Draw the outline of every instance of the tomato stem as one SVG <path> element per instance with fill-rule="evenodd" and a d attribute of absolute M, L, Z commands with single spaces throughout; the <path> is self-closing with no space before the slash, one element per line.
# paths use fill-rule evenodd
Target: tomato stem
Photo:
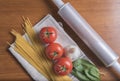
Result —
<path fill-rule="evenodd" d="M 48 38 L 51 36 L 49 35 L 54 33 L 48 31 L 48 28 L 45 33 L 45 36 Z"/>
<path fill-rule="evenodd" d="M 67 69 L 65 65 L 61 66 L 63 65 L 58 65 L 58 66 L 60 69 L 61 70 L 57 73 L 64 72 L 67 70 Z"/>
<path fill-rule="evenodd" d="M 54 58 L 58 56 L 58 52 L 55 51 L 51 54 L 53 55 L 53 59 L 56 59 Z"/>

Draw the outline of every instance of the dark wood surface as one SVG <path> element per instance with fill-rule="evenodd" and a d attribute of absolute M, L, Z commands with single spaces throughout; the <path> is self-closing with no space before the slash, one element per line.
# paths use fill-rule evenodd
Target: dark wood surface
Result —
<path fill-rule="evenodd" d="M 13 37 L 10 33 L 11 29 L 14 29 L 18 31 L 19 32 L 23 33 L 22 30 L 21 26 L 22 20 L 21 16 L 29 17 L 33 25 L 34 24 L 35 24 L 46 15 L 49 13 L 53 15 L 56 19 L 58 21 L 59 21 L 63 22 L 65 31 L 75 40 L 80 47 L 86 54 L 97 66 L 100 70 L 101 73 L 103 73 L 101 76 L 101 81 L 117 81 L 115 76 L 106 68 L 104 66 L 100 61 L 78 37 L 68 26 L 57 14 L 57 8 L 49 1 L 51 0 L 0 0 L 0 81 L 6 80 L 7 81 L 30 81 L 32 80 L 30 77 L 22 67 L 17 61 L 11 54 L 8 50 L 8 46 L 9 47 L 6 43 L 6 41 L 9 41 L 10 43 L 14 42 L 14 38 Z M 65 0 L 63 1 L 67 2 L 69 1 L 88 22 L 101 36 L 116 53 L 120 56 L 120 0 Z"/>

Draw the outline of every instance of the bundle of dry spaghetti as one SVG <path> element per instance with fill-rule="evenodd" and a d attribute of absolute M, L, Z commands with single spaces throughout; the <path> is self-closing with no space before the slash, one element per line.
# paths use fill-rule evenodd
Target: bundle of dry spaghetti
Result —
<path fill-rule="evenodd" d="M 54 73 L 52 69 L 52 62 L 47 59 L 44 52 L 44 46 L 40 43 L 39 39 L 36 34 L 34 30 L 33 31 L 32 26 L 28 18 L 24 19 L 26 18 L 23 18 L 24 22 L 23 26 L 22 24 L 24 30 L 28 36 L 31 42 L 30 44 L 27 40 L 26 41 L 23 37 L 23 36 L 14 30 L 11 31 L 11 32 L 16 38 L 14 45 L 15 45 L 14 49 L 25 59 L 33 66 L 43 75 L 50 81 L 71 81 L 71 78 L 68 76 L 59 76 Z"/>

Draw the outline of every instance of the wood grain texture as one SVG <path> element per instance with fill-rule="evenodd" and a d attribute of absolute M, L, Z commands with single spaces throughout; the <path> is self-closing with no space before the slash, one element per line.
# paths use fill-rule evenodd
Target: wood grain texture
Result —
<path fill-rule="evenodd" d="M 22 30 L 21 25 L 22 21 L 21 16 L 29 17 L 33 25 L 34 24 L 35 24 L 46 15 L 49 13 L 53 15 L 56 19 L 58 21 L 59 21 L 63 22 L 64 28 L 67 33 L 75 40 L 80 47 L 86 54 L 97 66 L 104 75 L 101 75 L 101 81 L 117 81 L 116 77 L 106 68 L 104 66 L 93 53 L 78 37 L 68 26 L 57 14 L 57 8 L 49 1 L 51 0 L 0 0 L 0 81 L 6 80 L 7 81 L 32 81 L 32 79 L 30 77 L 22 67 L 10 53 L 7 49 L 8 49 L 9 46 L 6 43 L 6 41 L 8 41 L 12 43 L 14 40 L 13 36 L 9 33 L 12 28 L 16 29 L 19 32 L 23 33 Z M 78 11 L 88 22 L 101 36 L 116 53 L 120 56 L 120 34 L 119 36 L 120 30 L 120 0 L 65 0 L 63 1 L 67 2 L 69 1 Z"/>

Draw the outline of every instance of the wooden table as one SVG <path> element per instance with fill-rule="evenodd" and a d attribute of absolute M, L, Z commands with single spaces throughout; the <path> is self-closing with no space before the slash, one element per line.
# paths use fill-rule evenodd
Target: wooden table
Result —
<path fill-rule="evenodd" d="M 53 15 L 56 19 L 58 21 L 59 21 L 63 22 L 64 26 L 64 28 L 69 35 L 75 40 L 80 47 L 86 54 L 97 66 L 100 70 L 100 72 L 104 73 L 104 76 L 102 73 L 101 77 L 101 81 L 117 81 L 115 76 L 106 68 L 104 66 L 98 59 L 78 37 L 68 26 L 57 14 L 57 8 L 49 1 L 51 0 L 0 0 L 0 81 L 25 81 L 30 81 L 32 80 L 30 77 L 22 67 L 17 61 L 11 54 L 8 50 L 8 46 L 9 47 L 6 43 L 6 41 L 9 41 L 10 43 L 14 42 L 14 38 L 13 37 L 10 33 L 11 29 L 14 29 L 18 31 L 19 32 L 23 33 L 22 30 L 21 26 L 22 20 L 21 16 L 29 17 L 32 23 L 32 24 L 36 24 L 39 20 L 49 13 Z M 67 2 L 69 1 L 88 22 L 101 36 L 120 57 L 120 0 L 65 0 L 63 1 Z"/>

